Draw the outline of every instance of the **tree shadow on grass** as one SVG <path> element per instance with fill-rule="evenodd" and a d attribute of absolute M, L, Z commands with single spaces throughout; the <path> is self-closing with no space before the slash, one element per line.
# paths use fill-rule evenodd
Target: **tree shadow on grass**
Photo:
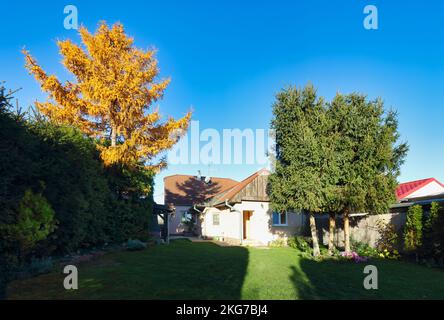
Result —
<path fill-rule="evenodd" d="M 301 258 L 298 268 L 292 267 L 293 274 L 291 278 L 300 299 L 372 299 L 376 298 L 376 293 L 369 290 L 365 290 L 363 283 L 364 277 L 363 270 L 366 264 L 358 264 L 348 261 L 329 260 L 317 261 L 305 258 Z"/>
<path fill-rule="evenodd" d="M 333 299 L 337 300 L 348 299 L 361 299 L 365 300 L 374 299 L 444 299 L 444 286 L 436 285 L 444 282 L 444 272 L 404 261 L 381 259 L 372 259 L 364 263 L 356 263 L 351 261 L 330 259 L 322 261 L 300 258 L 299 268 L 293 268 L 291 279 L 298 293 L 300 299 Z M 366 265 L 373 265 L 377 267 L 378 289 L 364 289 L 364 279 L 369 275 L 363 272 Z"/>
<path fill-rule="evenodd" d="M 175 250 L 175 254 L 161 258 L 166 260 L 170 259 L 174 260 L 173 264 L 173 268 L 168 267 L 170 270 L 168 277 L 168 290 L 170 293 L 165 297 L 163 293 L 161 298 L 186 299 L 241 299 L 241 292 L 248 266 L 249 253 L 247 249 L 243 247 L 222 247 L 210 242 L 196 243 L 192 243 L 186 240 L 176 240 L 171 243 L 181 250 Z M 155 282 L 161 287 L 165 287 L 162 284 L 161 268 L 159 268 Z"/>
<path fill-rule="evenodd" d="M 74 292 L 63 289 L 63 275 L 59 272 L 45 275 L 12 283 L 8 295 L 9 299 L 196 299 L 200 300 L 209 299 L 241 299 L 241 292 L 247 270 L 249 255 L 249 251 L 243 247 L 221 247 L 213 243 L 205 242 L 193 243 L 188 240 L 174 240 L 168 245 L 162 245 L 152 246 L 145 250 L 132 252 L 124 251 L 106 254 L 94 262 L 85 262 L 78 266 L 79 272 L 79 288 Z"/>

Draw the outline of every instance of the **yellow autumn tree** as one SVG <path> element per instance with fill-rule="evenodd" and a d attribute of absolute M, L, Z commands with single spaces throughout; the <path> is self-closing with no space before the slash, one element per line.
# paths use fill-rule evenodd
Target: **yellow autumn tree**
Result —
<path fill-rule="evenodd" d="M 56 123 L 74 125 L 88 135 L 98 139 L 102 159 L 107 166 L 118 163 L 132 166 L 141 165 L 158 168 L 166 164 L 163 159 L 152 163 L 161 152 L 170 148 L 176 143 L 180 133 L 187 129 L 191 115 L 189 111 L 183 118 L 176 120 L 172 118 L 162 122 L 158 108 L 153 110 L 152 104 L 163 96 L 164 91 L 169 83 L 169 79 L 157 80 L 159 72 L 154 50 L 145 51 L 135 47 L 133 38 L 127 36 L 122 25 L 118 23 L 110 27 L 104 22 L 99 25 L 95 34 L 91 34 L 84 26 L 79 31 L 83 46 L 78 45 L 69 40 L 57 42 L 64 67 L 74 75 L 75 81 L 60 82 L 56 76 L 47 74 L 37 63 L 28 51 L 24 50 L 26 67 L 41 85 L 42 90 L 48 93 L 48 101 L 36 104 L 39 111 Z"/>

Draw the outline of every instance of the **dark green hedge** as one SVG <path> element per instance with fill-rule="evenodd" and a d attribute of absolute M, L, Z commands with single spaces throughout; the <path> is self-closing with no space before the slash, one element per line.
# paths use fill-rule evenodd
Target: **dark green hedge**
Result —
<path fill-rule="evenodd" d="M 55 125 L 38 117 L 29 119 L 11 112 L 4 106 L 0 106 L 0 226 L 17 223 L 17 214 L 19 204 L 27 189 L 43 196 L 54 210 L 56 223 L 56 229 L 44 240 L 40 241 L 27 256 L 19 256 L 18 243 L 0 232 L 0 272 L 5 275 L 9 266 L 23 262 L 31 258 L 70 253 L 80 249 L 101 245 L 105 243 L 120 243 L 130 238 L 146 239 L 151 218 L 153 200 L 152 196 L 153 174 L 149 172 L 129 170 L 121 167 L 104 168 L 93 140 L 86 137 L 75 128 Z M 0 292 L 2 283 L 0 278 Z"/>

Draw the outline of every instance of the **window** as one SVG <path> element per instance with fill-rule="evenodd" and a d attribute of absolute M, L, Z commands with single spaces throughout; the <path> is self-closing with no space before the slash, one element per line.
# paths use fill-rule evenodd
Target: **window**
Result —
<path fill-rule="evenodd" d="M 273 212 L 272 220 L 273 224 L 273 226 L 287 226 L 287 212 Z"/>
<path fill-rule="evenodd" d="M 212 215 L 213 223 L 214 226 L 216 226 L 220 225 L 220 217 L 218 213 L 216 213 Z"/>

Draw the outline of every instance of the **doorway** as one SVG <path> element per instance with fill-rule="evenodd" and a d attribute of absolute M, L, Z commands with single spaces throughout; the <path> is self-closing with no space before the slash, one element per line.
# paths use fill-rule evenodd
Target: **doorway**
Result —
<path fill-rule="evenodd" d="M 253 213 L 253 211 L 243 211 L 243 240 L 245 240 L 249 238 L 250 228 L 250 219 Z"/>

